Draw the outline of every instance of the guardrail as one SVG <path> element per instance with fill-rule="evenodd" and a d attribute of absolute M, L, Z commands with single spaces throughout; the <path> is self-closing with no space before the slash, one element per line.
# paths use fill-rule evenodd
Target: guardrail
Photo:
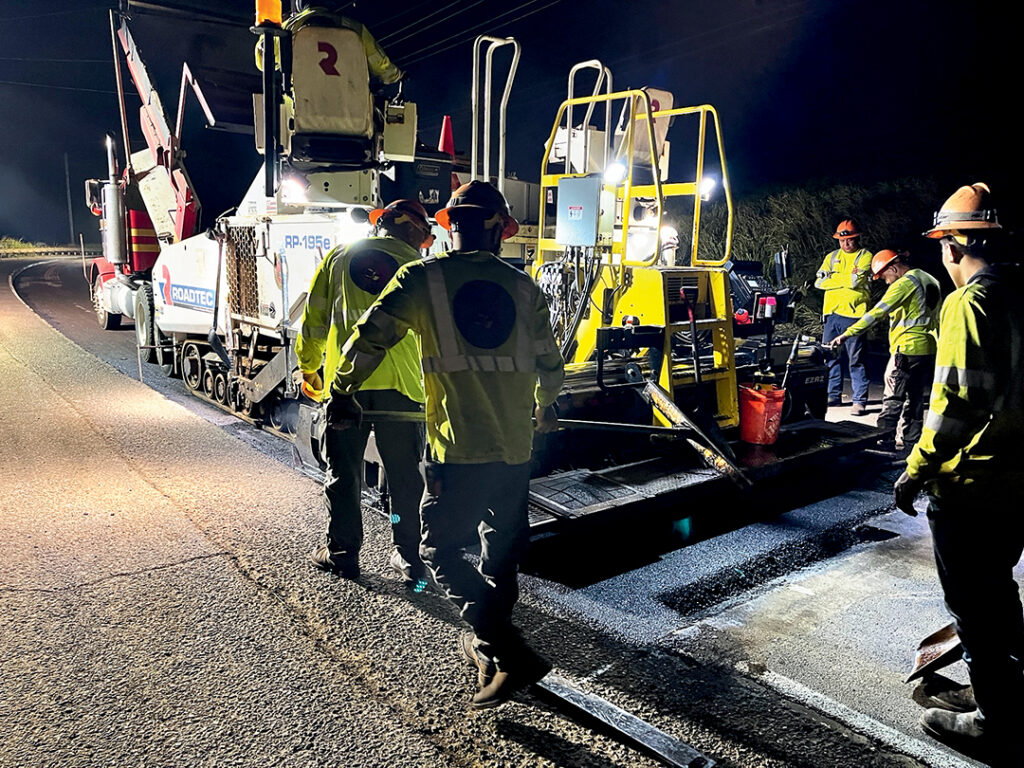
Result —
<path fill-rule="evenodd" d="M 10 249 L 0 249 L 0 259 L 21 257 L 40 258 L 80 257 L 84 254 L 80 248 L 68 246 L 66 247 L 26 248 Z M 92 258 L 102 256 L 102 250 L 98 248 L 91 249 L 87 248 L 84 252 L 85 258 Z"/>

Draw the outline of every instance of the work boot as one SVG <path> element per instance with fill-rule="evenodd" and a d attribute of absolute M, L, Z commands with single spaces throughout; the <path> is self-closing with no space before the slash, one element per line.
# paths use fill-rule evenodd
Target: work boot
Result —
<path fill-rule="evenodd" d="M 332 552 L 328 546 L 324 545 L 309 555 L 314 567 L 343 577 L 352 580 L 358 579 L 360 575 L 360 568 L 357 555 L 349 553 L 337 552 Z"/>
<path fill-rule="evenodd" d="M 919 682 L 912 693 L 913 701 L 926 708 L 935 708 L 947 710 L 953 712 L 967 713 L 977 709 L 972 686 L 968 685 L 960 685 L 944 677 L 932 675 L 927 677 Z"/>
<path fill-rule="evenodd" d="M 922 715 L 920 721 L 923 730 L 937 740 L 969 756 L 980 759 L 994 766 L 1021 767 L 1022 747 L 1010 728 L 995 729 L 981 716 L 979 710 L 975 709 L 967 713 L 957 713 L 942 709 L 933 708 L 925 711 Z"/>
<path fill-rule="evenodd" d="M 477 693 L 472 697 L 471 706 L 475 709 L 485 709 L 498 706 L 508 701 L 515 692 L 526 688 L 542 679 L 552 669 L 551 664 L 524 645 L 523 647 L 506 661 L 499 661 L 496 671 L 488 684 L 479 686 Z M 484 677 L 481 673 L 480 678 L 482 683 Z"/>
<path fill-rule="evenodd" d="M 397 549 L 393 549 L 389 561 L 390 566 L 400 577 L 405 587 L 416 593 L 421 593 L 427 589 L 430 583 L 426 568 L 417 556 L 414 563 L 406 559 Z"/>
<path fill-rule="evenodd" d="M 851 408 L 851 416 L 861 416 L 867 413 L 867 408 L 864 403 L 854 402 Z"/>
<path fill-rule="evenodd" d="M 458 644 L 460 653 L 467 665 L 474 667 L 478 670 L 477 682 L 478 690 L 490 685 L 497 670 L 496 665 L 493 660 L 479 656 L 474 648 L 475 634 L 471 631 L 464 631 L 459 635 Z"/>
<path fill-rule="evenodd" d="M 465 631 L 459 634 L 458 643 L 458 647 L 463 660 L 470 666 L 479 666 L 479 662 L 473 644 L 476 635 L 471 631 Z"/>
<path fill-rule="evenodd" d="M 827 407 L 842 407 L 844 404 L 842 398 L 830 398 L 827 403 Z"/>

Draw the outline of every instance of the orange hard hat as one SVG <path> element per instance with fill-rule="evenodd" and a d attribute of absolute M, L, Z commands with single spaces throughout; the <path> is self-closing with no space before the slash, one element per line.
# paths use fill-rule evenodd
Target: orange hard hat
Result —
<path fill-rule="evenodd" d="M 420 223 L 429 228 L 428 213 L 422 204 L 415 200 L 407 199 L 400 199 L 392 202 L 383 208 L 374 209 L 369 214 L 370 223 L 375 227 L 383 217 L 397 217 L 401 214 L 408 214 L 419 220 Z"/>
<path fill-rule="evenodd" d="M 922 234 L 926 237 L 937 239 L 949 235 L 954 235 L 961 231 L 987 229 L 1001 229 L 995 210 L 990 203 L 991 192 L 988 186 L 982 182 L 961 187 L 943 203 L 942 207 L 934 214 L 933 228 Z"/>
<path fill-rule="evenodd" d="M 846 219 L 839 223 L 833 238 L 838 239 L 851 238 L 860 236 L 860 231 L 853 219 Z"/>
<path fill-rule="evenodd" d="M 876 253 L 872 258 L 871 263 L 872 279 L 877 280 L 888 266 L 892 265 L 900 259 L 902 254 L 892 250 L 884 249 Z"/>
<path fill-rule="evenodd" d="M 450 231 L 451 223 L 451 214 L 460 210 L 475 209 L 501 216 L 504 222 L 502 237 L 503 241 L 515 235 L 519 229 L 518 222 L 512 217 L 505 197 L 490 183 L 479 180 L 473 180 L 455 189 L 446 207 L 438 211 L 435 215 L 436 222 L 445 229 Z"/>

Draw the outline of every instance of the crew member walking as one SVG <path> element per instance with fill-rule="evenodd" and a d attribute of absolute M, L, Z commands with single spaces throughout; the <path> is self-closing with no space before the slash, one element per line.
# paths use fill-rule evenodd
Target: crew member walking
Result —
<path fill-rule="evenodd" d="M 332 391 L 331 408 L 337 413 L 358 414 L 358 405 L 349 396 L 411 328 L 420 336 L 426 400 L 428 454 L 423 466 L 427 487 L 423 498 L 421 554 L 435 581 L 474 630 L 460 638 L 460 649 L 478 667 L 478 689 L 472 699 L 474 708 L 492 707 L 507 700 L 513 691 L 540 679 L 551 666 L 529 649 L 512 624 L 512 609 L 518 597 L 517 570 L 528 541 L 527 507 L 534 415 L 540 432 L 558 427 L 553 405 L 563 381 L 563 361 L 552 334 L 547 304 L 537 285 L 526 274 L 497 258 L 502 240 L 519 229 L 502 195 L 487 182 L 473 181 L 458 188 L 436 219 L 451 231 L 455 250 L 403 267 L 358 324 L 343 351 L 343 360 Z M 463 558 L 463 550 L 472 543 L 481 546 L 477 569 Z"/>
<path fill-rule="evenodd" d="M 987 185 L 979 183 L 959 188 L 942 206 L 926 236 L 940 240 L 943 263 L 957 288 L 943 303 L 930 409 L 921 438 L 909 456 L 906 470 L 894 486 L 897 506 L 914 515 L 913 500 L 922 487 L 928 488 L 929 516 L 939 577 L 963 647 L 978 708 L 966 714 L 929 708 L 920 720 L 925 731 L 966 751 L 998 756 L 1007 765 L 1024 765 L 1024 741 L 1020 737 L 1020 725 L 1024 720 L 1024 613 L 1012 572 L 1024 549 L 1024 466 L 1019 455 L 1024 438 L 1024 320 L 1019 303 L 1024 280 L 1019 266 L 1002 263 L 996 240 L 1001 231 Z"/>
<path fill-rule="evenodd" d="M 872 280 L 882 278 L 889 287 L 879 302 L 860 319 L 832 341 L 832 347 L 835 351 L 851 337 L 856 337 L 887 317 L 890 318 L 889 341 L 890 357 L 885 373 L 883 403 L 876 425 L 886 433 L 879 441 L 880 448 L 891 450 L 913 446 L 921 436 L 925 386 L 932 380 L 940 300 L 939 282 L 925 271 L 909 266 L 908 254 L 885 249 L 874 255 L 871 262 Z"/>
<path fill-rule="evenodd" d="M 816 276 L 815 287 L 824 291 L 823 316 L 824 325 L 823 343 L 829 344 L 848 329 L 868 309 L 869 293 L 868 283 L 872 253 L 858 246 L 861 234 L 852 218 L 840 222 L 833 237 L 839 241 L 840 247 L 826 255 Z M 845 340 L 842 348 L 829 362 L 828 405 L 833 406 L 842 405 L 843 383 L 843 349 L 845 349 L 853 391 L 852 415 L 857 416 L 865 413 L 868 396 L 868 379 L 863 359 L 863 338 L 852 336 Z"/>
<path fill-rule="evenodd" d="M 401 266 L 420 258 L 419 248 L 432 240 L 426 209 L 416 201 L 398 200 L 371 212 L 370 218 L 380 236 L 366 238 L 331 250 L 317 268 L 309 292 L 295 351 L 306 389 L 317 398 L 324 391 L 330 391 L 336 375 L 343 346 L 357 321 Z M 353 579 L 359 576 L 358 556 L 362 541 L 361 493 L 363 458 L 370 431 L 370 422 L 349 430 L 350 422 L 336 423 L 329 412 L 321 447 L 327 468 L 322 499 L 329 519 L 326 543 L 310 555 L 315 566 Z M 425 570 L 418 554 L 420 529 L 418 507 L 423 488 L 418 469 L 424 441 L 422 423 L 394 420 L 376 420 L 372 425 L 388 483 L 394 548 L 390 563 L 408 586 L 423 589 Z M 356 398 L 366 410 L 381 412 L 421 412 L 424 397 L 416 339 L 410 335 L 388 351 L 378 368 L 362 384 Z M 322 363 L 325 372 L 322 380 L 318 373 Z"/>

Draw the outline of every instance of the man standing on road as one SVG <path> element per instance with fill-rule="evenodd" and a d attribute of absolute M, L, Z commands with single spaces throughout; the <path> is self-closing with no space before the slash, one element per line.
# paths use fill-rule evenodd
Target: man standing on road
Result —
<path fill-rule="evenodd" d="M 332 407 L 358 415 L 358 405 L 348 396 L 378 366 L 388 351 L 414 329 L 420 337 L 426 399 L 428 454 L 424 464 L 426 488 L 421 509 L 422 525 L 421 554 L 435 581 L 474 630 L 460 638 L 460 650 L 478 669 L 478 689 L 472 699 L 473 708 L 493 707 L 507 700 L 513 691 L 537 681 L 551 667 L 528 648 L 511 622 L 512 610 L 518 596 L 517 569 L 528 542 L 527 508 L 534 415 L 540 432 L 558 427 L 553 405 L 563 381 L 563 361 L 552 334 L 547 304 L 537 285 L 526 274 L 498 259 L 501 241 L 519 229 L 502 195 L 490 184 L 475 180 L 458 188 L 436 219 L 452 233 L 454 250 L 401 268 L 355 329 L 345 348 L 332 395 Z M 465 547 L 480 544 L 480 562 L 476 569 L 462 557 Z"/>
<path fill-rule="evenodd" d="M 909 265 L 908 254 L 886 249 L 874 254 L 871 264 L 872 279 L 883 278 L 889 287 L 880 301 L 860 319 L 832 341 L 832 350 L 838 350 L 849 338 L 857 336 L 885 318 L 890 317 L 889 343 L 890 359 L 886 369 L 882 409 L 876 425 L 887 433 L 879 440 L 879 447 L 891 451 L 914 445 L 921 436 L 925 386 L 932 379 L 940 299 L 939 282 L 927 272 Z"/>
<path fill-rule="evenodd" d="M 401 266 L 420 258 L 419 248 L 432 240 L 427 213 L 417 201 L 399 200 L 370 213 L 371 222 L 383 236 L 369 237 L 331 250 L 318 266 L 310 288 L 296 346 L 298 364 L 303 373 L 305 391 L 318 400 L 323 391 L 331 391 L 344 343 L 348 340 L 354 325 Z M 370 431 L 369 422 L 350 429 L 351 421 L 338 422 L 329 405 L 321 452 L 327 466 L 323 499 L 329 522 L 326 543 L 310 555 L 315 567 L 353 579 L 359 576 L 358 554 L 362 543 L 361 490 L 364 454 Z M 409 587 L 423 589 L 426 571 L 418 555 L 420 530 L 418 508 L 423 486 L 417 467 L 423 451 L 423 426 L 415 421 L 374 421 L 375 442 L 386 472 L 390 497 L 394 549 L 390 563 Z M 421 412 L 424 397 L 416 339 L 410 335 L 390 350 L 355 396 L 361 406 L 371 411 Z M 322 380 L 318 373 L 322 363 L 325 372 Z"/>
<path fill-rule="evenodd" d="M 866 312 L 869 299 L 868 282 L 872 253 L 859 247 L 860 230 L 851 218 L 840 222 L 833 237 L 839 241 L 840 247 L 826 255 L 816 276 L 815 287 L 825 292 L 823 306 L 823 343 L 828 344 L 846 332 L 852 324 Z M 855 335 L 845 339 L 844 343 L 853 390 L 852 416 L 865 414 L 868 395 L 868 379 L 865 365 L 862 360 L 863 338 Z M 843 383 L 842 349 L 829 361 L 828 405 L 833 406 L 842 405 Z"/>
<path fill-rule="evenodd" d="M 963 750 L 1008 760 L 1007 765 L 1024 766 L 1024 740 L 1019 735 L 1024 716 L 1024 613 L 1012 572 L 1024 549 L 1024 470 L 1020 452 L 1024 437 L 1024 319 L 1019 306 L 1024 277 L 1019 266 L 1003 263 L 995 247 L 1000 228 L 987 186 L 979 183 L 959 188 L 942 206 L 926 236 L 940 240 L 943 263 L 957 288 L 943 303 L 930 409 L 921 437 L 895 487 L 896 505 L 909 514 L 916 514 L 912 504 L 920 488 L 927 486 L 930 504 L 928 513 L 939 577 L 963 647 L 977 708 L 967 714 L 931 708 L 921 716 L 924 731 Z"/>

